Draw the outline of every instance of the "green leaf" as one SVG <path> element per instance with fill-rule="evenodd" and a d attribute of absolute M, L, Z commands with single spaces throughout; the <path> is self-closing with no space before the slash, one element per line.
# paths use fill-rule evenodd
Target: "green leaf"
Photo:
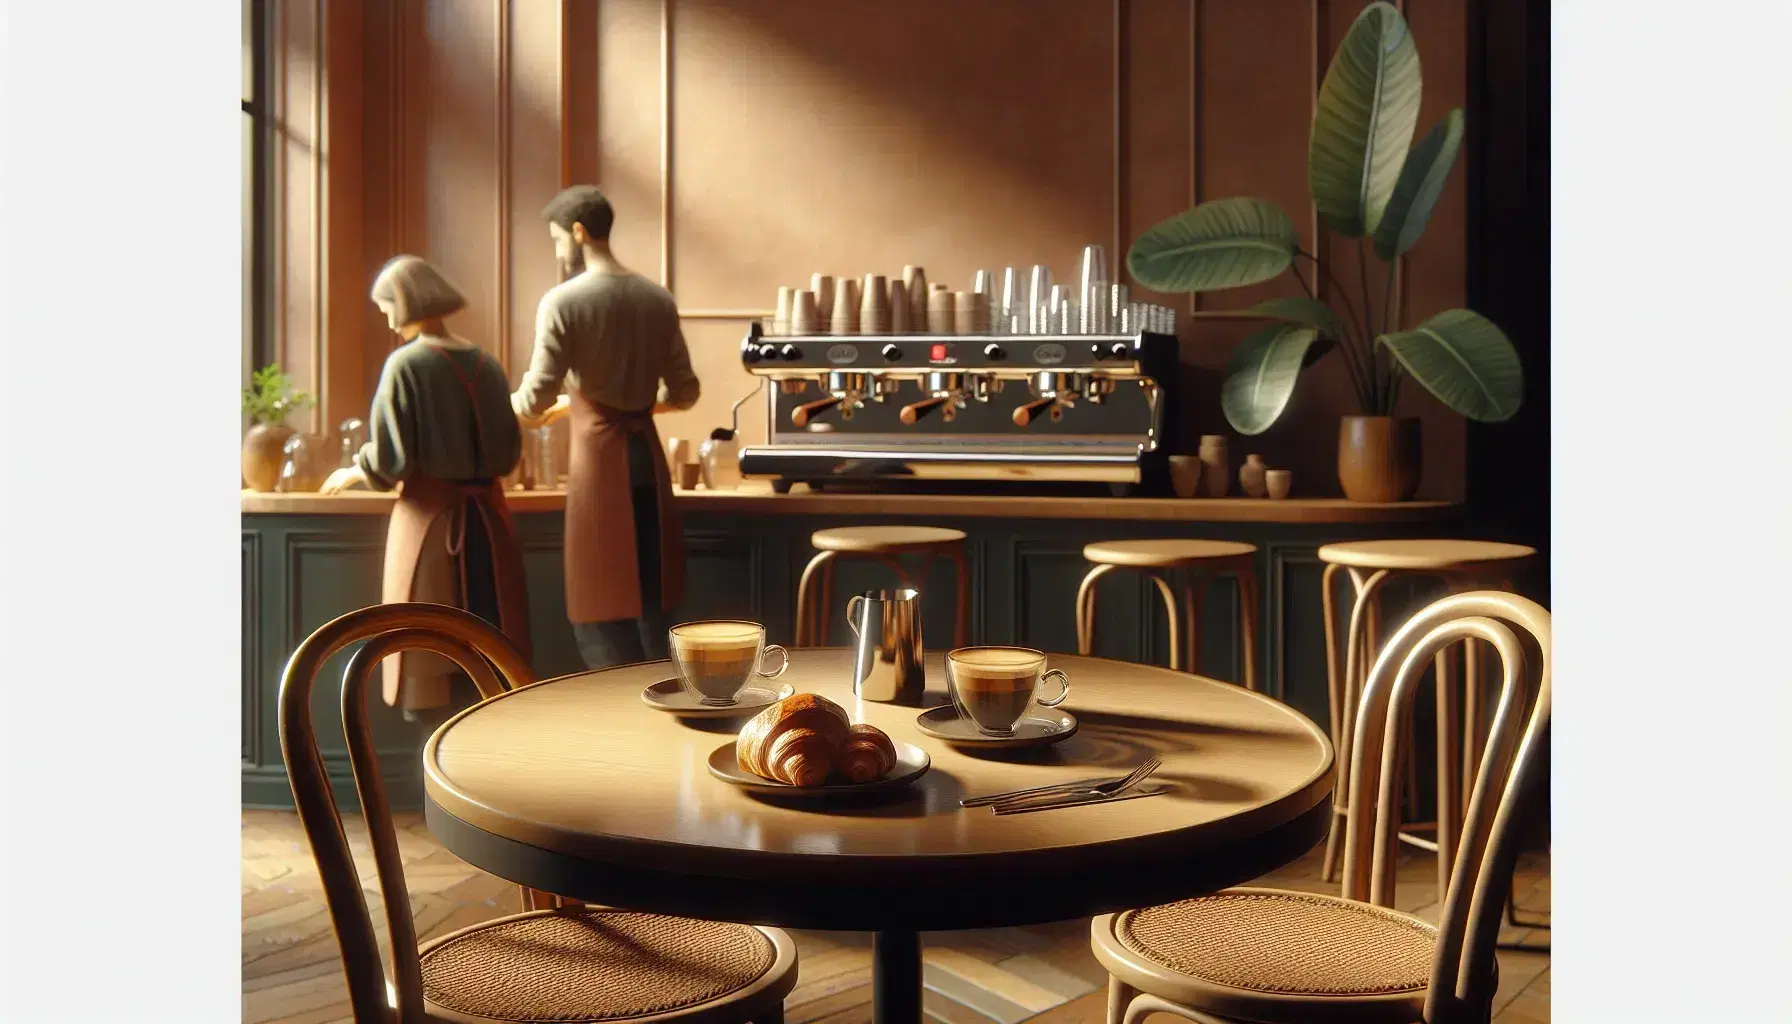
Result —
<path fill-rule="evenodd" d="M 1470 310 L 1456 309 L 1437 314 L 1411 330 L 1379 337 L 1376 344 L 1386 347 L 1409 374 L 1448 407 L 1467 418 L 1482 422 L 1498 422 L 1512 418 L 1523 401 L 1523 379 L 1520 359 L 1510 340 L 1492 321 Z"/>
<path fill-rule="evenodd" d="M 1375 234 L 1393 192 L 1415 130 L 1422 89 L 1419 55 L 1403 18 L 1391 4 L 1376 1 L 1360 13 L 1333 58 L 1319 94 L 1309 147 L 1309 186 L 1317 210 L 1329 227 L 1347 238 L 1358 238 Z"/>
<path fill-rule="evenodd" d="M 1317 328 L 1322 336 L 1331 340 L 1341 340 L 1348 336 L 1343 322 L 1326 302 L 1305 296 L 1290 296 L 1265 300 L 1252 307 L 1251 311 L 1273 318 L 1303 324 Z"/>
<path fill-rule="evenodd" d="M 1457 157 L 1464 134 L 1464 116 L 1461 108 L 1454 108 L 1416 145 L 1407 157 L 1391 197 L 1374 234 L 1374 249 L 1381 260 L 1390 261 L 1411 248 L 1421 237 Z"/>
<path fill-rule="evenodd" d="M 1127 255 L 1127 268 L 1138 283 L 1159 292 L 1200 292 L 1245 286 L 1272 279 L 1289 268 L 1299 241 L 1293 224 L 1277 206 L 1262 200 L 1242 197 L 1210 201 L 1152 226 L 1134 243 Z"/>
<path fill-rule="evenodd" d="M 1274 324 L 1245 340 L 1233 354 L 1221 395 L 1222 410 L 1230 424 L 1243 435 L 1255 435 L 1267 430 L 1283 412 L 1292 394 L 1309 348 L 1320 334 L 1315 328 L 1292 323 Z"/>

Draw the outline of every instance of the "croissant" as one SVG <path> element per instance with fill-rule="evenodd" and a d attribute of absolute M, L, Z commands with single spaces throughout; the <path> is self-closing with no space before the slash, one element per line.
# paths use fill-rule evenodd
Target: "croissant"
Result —
<path fill-rule="evenodd" d="M 854 783 L 864 783 L 880 777 L 896 765 L 896 753 L 890 737 L 880 729 L 868 724 L 853 724 L 839 755 L 839 769 Z"/>
<path fill-rule="evenodd" d="M 782 700 L 761 712 L 744 727 L 736 741 L 737 762 L 742 769 L 761 777 L 795 786 L 820 785 L 836 769 L 838 753 L 846 741 L 850 727 L 848 716 L 840 706 L 818 695 L 803 693 Z"/>

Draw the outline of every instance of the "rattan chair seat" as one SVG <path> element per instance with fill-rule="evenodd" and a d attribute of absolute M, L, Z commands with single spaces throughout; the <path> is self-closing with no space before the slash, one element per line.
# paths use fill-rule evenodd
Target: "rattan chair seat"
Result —
<path fill-rule="evenodd" d="M 1119 976 L 1141 989 L 1205 1011 L 1246 1020 L 1288 1020 L 1292 1015 L 1304 1020 L 1418 1021 L 1433 965 L 1436 929 L 1418 918 L 1382 907 L 1323 895 L 1267 889 L 1243 888 L 1096 919 L 1095 945 L 1099 957 Z M 1115 955 L 1137 967 L 1109 962 Z"/>
<path fill-rule="evenodd" d="M 744 990 L 772 970 L 777 955 L 773 942 L 757 927 L 589 907 L 571 907 L 499 918 L 458 931 L 420 948 L 424 992 L 431 1009 L 506 1022 L 578 1022 L 623 1021 L 695 1008 Z"/>

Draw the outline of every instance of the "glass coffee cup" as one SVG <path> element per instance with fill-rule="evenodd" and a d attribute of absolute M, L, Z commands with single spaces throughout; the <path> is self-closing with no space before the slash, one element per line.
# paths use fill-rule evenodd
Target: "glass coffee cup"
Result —
<path fill-rule="evenodd" d="M 756 678 L 775 679 L 789 667 L 789 654 L 782 646 L 765 644 L 765 629 L 762 624 L 741 620 L 706 620 L 675 625 L 668 632 L 671 657 L 678 671 L 680 686 L 706 706 L 727 706 L 735 703 L 748 682 Z M 778 658 L 777 669 L 770 671 L 761 670 L 765 657 L 775 652 Z"/>
<path fill-rule="evenodd" d="M 984 646 L 955 649 L 945 656 L 949 693 L 961 717 L 969 721 L 985 735 L 1009 737 L 1035 701 L 1043 707 L 1055 707 L 1067 699 L 1070 687 L 1067 674 L 1058 669 L 1046 670 L 1046 654 L 1040 651 L 1017 647 Z M 1054 697 L 1046 698 L 1038 695 L 1040 683 L 1046 679 L 1054 679 L 1061 689 Z"/>

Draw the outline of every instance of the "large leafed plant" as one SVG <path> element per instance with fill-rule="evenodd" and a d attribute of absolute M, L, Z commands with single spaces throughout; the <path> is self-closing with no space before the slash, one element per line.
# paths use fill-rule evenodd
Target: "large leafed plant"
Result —
<path fill-rule="evenodd" d="M 1363 415 L 1391 416 L 1403 377 L 1410 376 L 1450 409 L 1479 422 L 1503 421 L 1516 413 L 1523 396 L 1520 360 L 1508 337 L 1490 320 L 1468 309 L 1446 310 L 1410 327 L 1397 323 L 1392 294 L 1395 260 L 1418 242 L 1462 146 L 1464 114 L 1455 108 L 1413 146 L 1422 89 L 1419 54 L 1401 14 L 1387 2 L 1374 2 L 1361 11 L 1334 57 L 1319 93 L 1310 136 L 1308 185 L 1315 208 L 1329 230 L 1358 244 L 1360 270 L 1354 291 L 1338 281 L 1329 264 L 1302 249 L 1293 223 L 1277 205 L 1254 197 L 1209 201 L 1152 227 L 1134 243 L 1126 259 L 1133 278 L 1147 287 L 1166 292 L 1204 292 L 1257 284 L 1292 270 L 1306 295 L 1269 299 L 1252 308 L 1274 323 L 1242 342 L 1232 358 L 1222 393 L 1223 411 L 1234 428 L 1245 435 L 1264 432 L 1283 414 L 1301 371 L 1335 349 L 1348 372 Z M 1372 300 L 1369 250 L 1383 263 L 1379 313 Z M 1320 299 L 1313 290 L 1322 272 L 1338 305 Z M 1313 281 L 1299 268 L 1301 258 L 1312 267 Z"/>

